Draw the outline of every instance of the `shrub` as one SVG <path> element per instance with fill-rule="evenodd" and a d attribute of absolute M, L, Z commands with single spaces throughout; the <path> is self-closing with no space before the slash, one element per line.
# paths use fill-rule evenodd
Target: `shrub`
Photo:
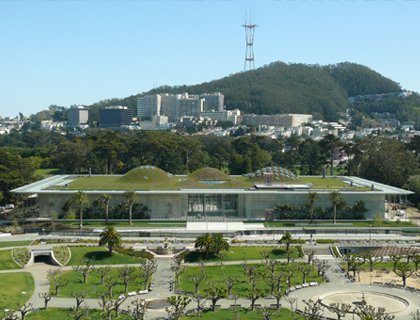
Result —
<path fill-rule="evenodd" d="M 68 247 L 66 246 L 56 246 L 58 247 L 53 247 L 53 252 L 55 257 L 60 264 L 65 265 L 67 264 L 70 259 L 70 251 Z"/>
<path fill-rule="evenodd" d="M 155 256 L 151 253 L 145 250 L 137 251 L 131 248 L 117 247 L 116 246 L 113 250 L 118 253 L 130 256 L 144 258 L 150 260 L 152 260 L 154 257 Z"/>
<path fill-rule="evenodd" d="M 336 240 L 332 239 L 318 239 L 317 238 L 316 243 L 321 244 L 332 244 L 336 242 Z"/>
<path fill-rule="evenodd" d="M 29 261 L 31 257 L 31 256 L 30 252 L 28 248 L 15 248 L 13 251 L 13 256 L 16 262 L 22 267 L 26 265 Z"/>

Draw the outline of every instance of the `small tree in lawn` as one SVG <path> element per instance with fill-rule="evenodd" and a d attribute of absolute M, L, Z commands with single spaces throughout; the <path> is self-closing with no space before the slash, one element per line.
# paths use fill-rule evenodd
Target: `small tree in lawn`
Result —
<path fill-rule="evenodd" d="M 373 272 L 373 267 L 374 265 L 379 263 L 382 262 L 383 258 L 384 257 L 375 255 L 373 251 L 369 250 L 362 252 L 360 255 L 366 263 L 367 261 L 369 265 L 370 270 L 368 271 Z"/>
<path fill-rule="evenodd" d="M 271 320 L 273 316 L 278 310 L 276 309 L 265 307 L 258 311 L 261 315 L 263 320 Z"/>
<path fill-rule="evenodd" d="M 129 224 L 132 225 L 132 210 L 134 205 L 137 201 L 137 196 L 135 192 L 133 191 L 128 191 L 123 194 L 123 197 L 125 201 L 127 204 L 129 211 Z"/>
<path fill-rule="evenodd" d="M 112 255 L 113 248 L 121 245 L 121 238 L 119 233 L 115 228 L 114 226 L 107 226 L 101 233 L 100 235 L 99 246 L 107 246 L 110 255 Z"/>
<path fill-rule="evenodd" d="M 33 307 L 33 304 L 31 303 L 25 303 L 22 307 L 18 308 L 20 309 L 18 310 L 21 315 L 21 320 L 24 320 L 26 315 L 27 314 L 32 311 Z"/>
<path fill-rule="evenodd" d="M 190 302 L 191 301 L 188 297 L 182 296 L 172 296 L 168 298 L 167 299 L 168 303 L 172 306 L 165 309 L 168 315 L 168 320 L 178 320 L 182 315 L 183 317 L 186 308 Z"/>
<path fill-rule="evenodd" d="M 62 271 L 59 269 L 51 269 L 47 271 L 47 277 L 49 281 L 54 289 L 53 295 L 58 295 L 59 289 L 67 284 L 66 283 L 62 278 L 61 275 L 62 275 Z"/>
<path fill-rule="evenodd" d="M 215 311 L 216 304 L 220 299 L 225 298 L 227 293 L 225 289 L 221 287 L 216 286 L 209 284 L 205 290 L 205 294 L 206 298 L 210 300 L 212 305 L 212 311 Z"/>
<path fill-rule="evenodd" d="M 88 280 L 88 275 L 93 271 L 95 267 L 92 263 L 92 259 L 85 258 L 85 264 L 83 265 L 73 266 L 73 270 L 79 273 L 83 276 L 83 283 L 85 283 L 86 284 Z"/>
<path fill-rule="evenodd" d="M 403 283 L 403 287 L 406 287 L 406 280 L 410 277 L 416 272 L 414 268 L 412 268 L 412 266 L 407 263 L 402 262 L 398 262 L 396 265 L 394 272 L 394 273 L 400 277 L 401 277 Z"/>
<path fill-rule="evenodd" d="M 119 277 L 123 283 L 124 285 L 124 291 L 127 295 L 128 291 L 128 286 L 131 279 L 132 281 L 133 275 L 134 271 L 135 273 L 135 268 L 131 266 L 125 266 L 119 270 Z"/>
<path fill-rule="evenodd" d="M 255 302 L 260 298 L 263 296 L 264 292 L 260 289 L 252 285 L 251 286 L 250 288 L 247 292 L 247 296 L 248 298 L 251 302 L 251 310 L 253 311 L 255 307 Z"/>
<path fill-rule="evenodd" d="M 390 258 L 393 263 L 393 271 L 395 271 L 397 263 L 402 259 L 402 256 L 398 254 L 393 254 L 395 255 L 390 255 Z"/>
<path fill-rule="evenodd" d="M 103 285 L 106 278 L 108 277 L 112 270 L 110 266 L 106 266 L 104 267 L 98 268 L 97 271 L 99 273 L 100 277 L 100 284 Z"/>

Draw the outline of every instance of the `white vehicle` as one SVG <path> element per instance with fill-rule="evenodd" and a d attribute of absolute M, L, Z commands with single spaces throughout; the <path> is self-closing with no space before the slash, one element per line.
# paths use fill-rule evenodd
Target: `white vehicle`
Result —
<path fill-rule="evenodd" d="M 5 207 L 7 209 L 14 209 L 15 208 L 14 204 L 6 204 Z"/>

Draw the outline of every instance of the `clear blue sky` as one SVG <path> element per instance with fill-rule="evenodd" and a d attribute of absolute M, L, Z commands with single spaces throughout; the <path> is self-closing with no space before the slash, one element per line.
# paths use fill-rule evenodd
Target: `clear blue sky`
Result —
<path fill-rule="evenodd" d="M 256 68 L 275 61 L 315 64 L 328 64 L 347 61 L 363 64 L 400 83 L 406 89 L 420 92 L 420 1 L 239 1 L 11 1 L 0 0 L 0 116 L 15 116 L 20 112 L 29 115 L 55 104 L 68 107 L 73 104 L 88 104 L 107 98 L 120 98 L 145 91 L 157 86 L 201 83 L 242 71 L 245 52 L 244 17 L 246 12 L 253 12 L 257 25 L 254 46 Z"/>

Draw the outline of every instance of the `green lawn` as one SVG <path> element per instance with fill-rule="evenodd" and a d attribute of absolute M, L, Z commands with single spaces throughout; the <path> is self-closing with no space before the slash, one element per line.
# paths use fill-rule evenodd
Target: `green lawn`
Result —
<path fill-rule="evenodd" d="M 86 258 L 93 259 L 93 264 L 97 265 L 116 264 L 137 264 L 143 261 L 144 259 L 121 254 L 115 252 L 110 256 L 107 249 L 100 247 L 70 247 L 71 251 L 71 258 L 68 265 L 83 265 Z"/>
<path fill-rule="evenodd" d="M 3 250 L 1 251 L 0 252 L 0 270 L 19 269 L 21 268 L 13 261 L 12 257 L 11 250 Z"/>
<path fill-rule="evenodd" d="M 19 306 L 23 305 L 31 296 L 33 292 L 34 288 L 34 281 L 30 273 L 24 272 L 17 273 L 4 273 L 0 274 L 0 310 L 9 309 L 15 309 Z"/>
<path fill-rule="evenodd" d="M 411 227 L 415 228 L 418 226 L 410 222 L 384 221 L 374 221 L 362 220 L 358 221 L 338 220 L 336 225 L 333 224 L 332 220 L 327 220 L 317 221 L 315 220 L 313 224 L 309 224 L 309 220 L 288 220 L 286 221 L 270 221 L 263 223 L 267 227 L 302 227 L 302 226 L 314 228 L 321 227 L 343 228 L 347 228 L 351 227 L 358 228 L 362 227 L 367 228 L 371 227 L 373 228 L 377 227 L 388 228 L 400 228 Z"/>
<path fill-rule="evenodd" d="M 373 265 L 373 270 L 379 270 L 393 272 L 393 267 L 394 265 L 392 261 L 382 261 L 384 262 L 379 262 Z M 359 268 L 363 271 L 369 271 L 370 267 L 369 263 L 366 262 L 359 266 Z M 345 270 L 347 270 L 347 263 L 340 263 L 341 267 Z M 415 269 L 415 265 L 413 262 L 409 262 L 410 266 L 414 269 Z M 406 258 L 404 258 L 399 261 L 404 263 L 406 262 Z"/>
<path fill-rule="evenodd" d="M 44 179 L 49 177 L 60 173 L 60 170 L 56 168 L 50 168 L 46 169 L 38 169 L 35 171 L 35 175 L 40 176 Z"/>
<path fill-rule="evenodd" d="M 236 319 L 233 309 L 219 309 L 214 312 L 210 311 L 204 312 L 201 317 L 193 316 L 185 316 L 180 319 L 183 320 L 225 320 Z M 271 319 L 274 320 L 289 320 L 291 319 L 302 320 L 305 318 L 301 316 L 296 314 L 288 309 L 282 308 L 275 313 L 273 315 Z M 261 314 L 257 311 L 251 311 L 247 309 L 239 309 L 239 320 L 258 320 L 263 319 Z"/>
<path fill-rule="evenodd" d="M 32 320 L 58 320 L 56 319 L 65 320 L 74 320 L 74 315 L 73 317 L 70 309 L 50 308 L 46 309 L 48 310 L 40 309 L 31 313 L 25 317 L 25 319 Z M 101 314 L 101 310 L 94 310 L 90 309 L 87 316 L 82 318 L 85 320 L 91 320 L 102 319 Z M 129 320 L 133 318 L 129 316 L 121 314 L 117 319 L 114 315 L 112 319 L 119 320 Z"/>
<path fill-rule="evenodd" d="M 244 297 L 250 286 L 248 281 L 244 273 L 243 265 L 226 265 L 221 268 L 220 266 L 209 266 L 205 267 L 205 273 L 207 280 L 202 282 L 199 287 L 199 292 L 203 293 L 204 290 L 208 285 L 210 283 L 217 286 L 226 287 L 226 280 L 224 275 L 231 277 L 236 281 L 231 294 L 237 294 L 240 296 Z M 199 273 L 200 271 L 199 267 L 186 267 L 183 273 L 181 273 L 178 289 L 184 291 L 194 292 L 195 288 L 191 279 Z M 268 295 L 270 288 L 269 282 L 262 276 L 260 276 L 258 282 L 258 287 Z M 302 273 L 297 271 L 291 279 L 291 285 L 302 284 Z M 317 275 L 316 271 L 314 270 L 310 272 L 306 282 L 316 281 L 321 282 L 321 279 Z M 268 275 L 268 272 L 263 264 L 259 264 L 258 269 L 261 273 L 261 275 Z M 287 266 L 285 264 L 281 264 L 278 268 L 279 271 L 286 270 Z M 287 285 L 283 279 L 282 284 L 285 290 Z M 294 266 L 302 265 L 302 263 L 295 263 Z"/>
<path fill-rule="evenodd" d="M 94 228 L 103 227 L 110 225 L 117 227 L 131 227 L 154 228 L 178 228 L 186 226 L 186 222 L 174 221 L 166 221 L 162 222 L 158 221 L 133 221 L 133 225 L 129 225 L 129 221 L 123 221 L 111 222 L 107 224 L 103 221 L 86 221 L 86 219 L 83 223 L 84 227 L 90 227 Z M 79 221 L 73 220 L 75 221 L 58 221 L 63 225 L 74 228 L 79 228 Z"/>
<path fill-rule="evenodd" d="M 99 298 L 103 294 L 107 292 L 105 285 L 100 285 L 100 278 L 97 268 L 91 273 L 89 275 L 87 284 L 83 284 L 83 278 L 80 273 L 73 271 L 67 271 L 63 272 L 62 279 L 68 283 L 64 287 L 60 288 L 58 296 L 63 297 L 71 297 L 73 293 L 86 292 L 88 298 Z M 128 292 L 142 290 L 144 289 L 144 281 L 138 268 L 133 275 L 133 279 L 129 283 Z M 113 296 L 116 297 L 123 293 L 124 293 L 124 286 L 118 275 L 118 270 L 121 268 L 113 268 L 110 275 L 114 279 L 116 280 L 116 283 L 113 287 Z M 53 288 L 49 287 L 51 291 Z"/>
<path fill-rule="evenodd" d="M 0 248 L 11 247 L 23 246 L 27 246 L 33 241 L 6 241 L 4 242 L 0 242 Z"/>
<path fill-rule="evenodd" d="M 259 260 L 263 259 L 262 252 L 270 252 L 272 258 L 279 259 L 283 259 L 287 258 L 287 253 L 285 247 L 258 247 L 248 246 L 244 247 L 232 246 L 226 251 L 222 252 L 221 256 L 211 256 L 208 258 L 200 252 L 196 251 L 192 251 L 187 254 L 185 258 L 185 262 L 196 262 L 201 260 L 212 261 L 230 261 L 253 260 Z M 291 258 L 297 258 L 301 252 L 300 248 L 291 247 Z"/>

